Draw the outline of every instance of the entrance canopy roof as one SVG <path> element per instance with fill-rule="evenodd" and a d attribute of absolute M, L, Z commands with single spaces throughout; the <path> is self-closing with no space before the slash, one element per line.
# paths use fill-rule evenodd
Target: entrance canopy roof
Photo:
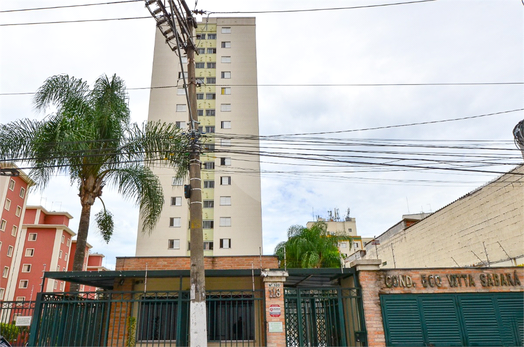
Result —
<path fill-rule="evenodd" d="M 135 271 L 104 271 L 96 272 L 92 271 L 70 272 L 45 272 L 44 278 L 59 280 L 91 286 L 111 290 L 118 279 L 124 280 L 130 278 L 140 279 L 149 278 L 182 278 L 191 276 L 189 270 L 139 270 Z M 355 271 L 353 268 L 325 268 L 321 269 L 286 269 L 289 275 L 285 283 L 285 287 L 329 287 L 337 284 L 340 279 L 347 278 L 355 275 Z M 261 269 L 235 269 L 233 270 L 205 270 L 205 277 L 261 277 Z"/>

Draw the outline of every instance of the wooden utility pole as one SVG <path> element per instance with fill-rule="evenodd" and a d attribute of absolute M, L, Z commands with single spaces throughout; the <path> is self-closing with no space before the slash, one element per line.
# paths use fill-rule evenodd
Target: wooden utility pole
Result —
<path fill-rule="evenodd" d="M 145 0 L 148 9 L 157 22 L 158 29 L 164 36 L 168 45 L 173 51 L 178 52 L 179 60 L 186 90 L 189 118 L 189 134 L 191 142 L 190 154 L 189 183 L 190 190 L 185 197 L 189 198 L 190 210 L 190 347 L 207 347 L 207 324 L 205 282 L 203 231 L 202 226 L 202 204 L 200 152 L 201 148 L 196 95 L 197 84 L 195 70 L 195 47 L 193 43 L 193 31 L 197 26 L 195 19 L 184 0 L 178 1 L 182 8 L 178 8 L 173 0 Z M 188 63 L 187 67 L 188 77 L 186 82 L 181 57 L 181 48 L 185 51 Z"/>

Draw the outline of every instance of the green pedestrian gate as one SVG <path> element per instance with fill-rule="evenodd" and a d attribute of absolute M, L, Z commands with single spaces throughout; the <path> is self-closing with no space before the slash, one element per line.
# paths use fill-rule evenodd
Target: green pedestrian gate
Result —
<path fill-rule="evenodd" d="M 285 288 L 285 313 L 286 335 L 286 346 L 291 347 L 314 346 L 362 346 L 366 345 L 361 302 L 360 290 L 355 288 L 324 287 L 320 288 Z"/>
<path fill-rule="evenodd" d="M 387 346 L 491 346 L 522 346 L 524 338 L 524 293 L 467 293 L 445 294 L 390 294 L 381 296 L 382 313 Z"/>

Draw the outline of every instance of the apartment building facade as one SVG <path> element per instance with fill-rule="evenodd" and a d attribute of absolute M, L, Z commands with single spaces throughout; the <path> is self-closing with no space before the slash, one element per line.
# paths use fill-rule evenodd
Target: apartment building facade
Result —
<path fill-rule="evenodd" d="M 205 150 L 201 157 L 202 169 L 202 183 L 204 246 L 206 256 L 256 255 L 262 253 L 262 238 L 258 111 L 255 18 L 207 18 L 205 22 L 199 24 L 194 37 L 197 52 L 195 56 L 197 84 L 197 112 L 200 130 L 204 135 Z M 153 232 L 149 233 L 138 232 L 136 256 L 187 256 L 189 252 L 189 213 L 188 202 L 184 197 L 184 184 L 188 184 L 188 179 L 182 180 L 176 179 L 172 168 L 156 164 L 151 168 L 159 177 L 164 191 L 165 203 L 160 220 Z M 161 34 L 157 32 L 155 45 L 148 121 L 158 121 L 174 123 L 182 129 L 187 129 L 188 111 L 183 77 L 187 72 L 185 56 L 181 58 L 184 71 L 180 67 L 179 58 L 170 50 Z M 177 88 L 155 88 L 173 85 Z"/>

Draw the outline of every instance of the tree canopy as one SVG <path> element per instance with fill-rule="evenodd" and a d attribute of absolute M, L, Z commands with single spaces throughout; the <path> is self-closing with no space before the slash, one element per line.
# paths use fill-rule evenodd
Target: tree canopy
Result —
<path fill-rule="evenodd" d="M 327 232 L 327 224 L 323 222 L 317 222 L 310 229 L 299 225 L 291 226 L 288 230 L 288 240 L 280 243 L 275 249 L 275 254 L 279 259 L 280 263 L 280 267 L 295 268 L 332 268 L 341 266 L 341 255 L 338 246 L 338 242 L 349 239 L 349 237 Z"/>
<path fill-rule="evenodd" d="M 34 101 L 36 110 L 47 111 L 51 106 L 54 112 L 46 116 L 43 120 L 23 119 L 0 125 L 0 154 L 5 161 L 28 163 L 31 168 L 29 175 L 42 190 L 52 177 L 61 173 L 69 176 L 71 184 L 77 184 L 82 210 L 78 229 L 77 248 L 73 264 L 73 271 L 82 271 L 91 209 L 96 199 L 102 200 L 103 208 L 96 216 L 96 222 L 106 242 L 110 240 L 114 227 L 112 215 L 103 203 L 101 196 L 105 185 L 112 186 L 125 197 L 135 200 L 142 213 L 142 231 L 151 231 L 158 220 L 164 203 L 163 194 L 159 179 L 146 164 L 162 162 L 173 167 L 175 176 L 180 177 L 186 175 L 189 163 L 189 139 L 172 123 L 147 122 L 140 125 L 130 122 L 130 113 L 124 81 L 114 74 L 110 79 L 106 74 L 99 77 L 91 90 L 85 81 L 66 75 L 56 75 L 47 79 L 35 94 Z"/>

